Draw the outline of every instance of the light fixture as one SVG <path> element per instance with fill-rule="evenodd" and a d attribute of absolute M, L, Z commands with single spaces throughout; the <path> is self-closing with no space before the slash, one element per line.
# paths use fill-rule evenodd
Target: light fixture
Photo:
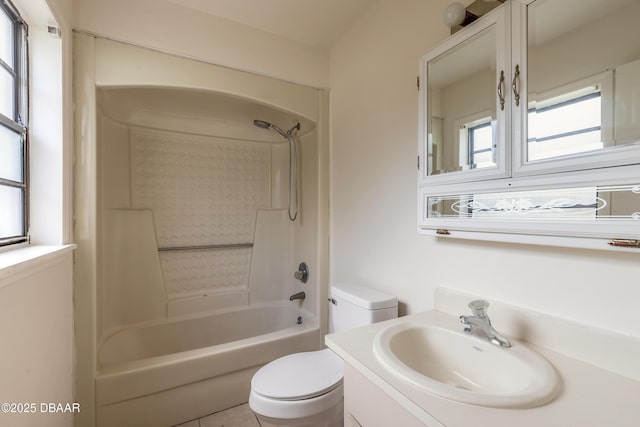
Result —
<path fill-rule="evenodd" d="M 504 3 L 506 0 L 476 0 L 467 7 L 465 7 L 462 3 L 458 2 L 451 3 L 445 10 L 444 15 L 444 23 L 451 28 L 451 34 L 470 24 L 485 14 Z"/>
<path fill-rule="evenodd" d="M 479 17 L 477 15 L 473 14 L 466 9 L 463 4 L 458 2 L 454 2 L 448 6 L 445 10 L 444 17 L 444 23 L 448 26 L 452 28 L 459 25 L 463 27 L 469 24 L 477 19 Z"/>

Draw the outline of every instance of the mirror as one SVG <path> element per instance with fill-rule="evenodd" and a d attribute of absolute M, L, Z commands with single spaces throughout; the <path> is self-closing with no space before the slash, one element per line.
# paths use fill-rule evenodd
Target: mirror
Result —
<path fill-rule="evenodd" d="M 583 153 L 607 150 L 640 142 L 640 38 L 637 33 L 640 20 L 640 0 L 537 0 L 528 6 L 528 138 L 524 152 L 527 161 L 536 161 Z"/>
<path fill-rule="evenodd" d="M 496 145 L 495 139 L 496 113 L 496 52 L 497 38 L 495 24 L 428 62 L 427 69 L 427 84 L 428 104 L 427 175 L 434 175 L 479 168 L 496 167 Z"/>

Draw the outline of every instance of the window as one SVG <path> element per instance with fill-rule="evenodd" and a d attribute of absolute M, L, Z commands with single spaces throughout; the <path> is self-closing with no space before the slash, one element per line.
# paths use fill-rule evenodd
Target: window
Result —
<path fill-rule="evenodd" d="M 486 168 L 495 166 L 495 156 L 494 152 L 495 148 L 494 133 L 495 135 L 494 123 L 491 116 L 491 112 L 487 111 L 482 111 L 454 121 L 454 125 L 458 130 L 459 151 L 460 155 L 459 161 L 462 169 L 473 169 Z"/>
<path fill-rule="evenodd" d="M 469 144 L 469 163 L 472 168 L 476 168 L 489 167 L 494 165 L 493 156 L 493 141 L 491 123 L 492 122 L 488 121 L 487 122 L 470 127 L 468 132 Z"/>
<path fill-rule="evenodd" d="M 0 246 L 28 241 L 28 161 L 27 132 L 27 45 L 27 27 L 17 11 L 9 2 L 4 1 L 0 3 Z"/>
<path fill-rule="evenodd" d="M 601 132 L 602 128 L 602 97 L 598 86 L 583 89 L 549 101 L 530 109 L 528 115 L 529 130 L 528 147 L 528 161 L 541 160 L 566 155 L 586 152 L 603 148 Z"/>

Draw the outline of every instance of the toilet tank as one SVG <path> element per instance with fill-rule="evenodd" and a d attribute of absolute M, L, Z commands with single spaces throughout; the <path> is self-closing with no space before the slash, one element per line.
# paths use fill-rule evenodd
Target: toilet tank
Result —
<path fill-rule="evenodd" d="M 397 317 L 397 298 L 379 291 L 364 286 L 349 284 L 337 284 L 330 287 L 329 296 L 330 306 L 329 321 L 329 333 L 338 332 Z"/>

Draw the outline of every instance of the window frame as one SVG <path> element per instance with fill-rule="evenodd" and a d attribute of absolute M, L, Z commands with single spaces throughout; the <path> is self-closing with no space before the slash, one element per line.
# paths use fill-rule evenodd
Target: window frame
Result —
<path fill-rule="evenodd" d="M 1 0 L 0 5 L 0 11 L 12 22 L 14 35 L 13 46 L 13 68 L 0 59 L 0 68 L 10 73 L 14 80 L 14 117 L 8 117 L 0 112 L 0 126 L 21 136 L 22 166 L 22 177 L 21 181 L 0 178 L 0 186 L 20 189 L 22 194 L 22 231 L 20 235 L 14 236 L 0 236 L 0 247 L 29 242 L 29 134 L 28 130 L 29 88 L 28 82 L 29 72 L 28 37 L 28 26 L 15 6 L 8 0 Z"/>

